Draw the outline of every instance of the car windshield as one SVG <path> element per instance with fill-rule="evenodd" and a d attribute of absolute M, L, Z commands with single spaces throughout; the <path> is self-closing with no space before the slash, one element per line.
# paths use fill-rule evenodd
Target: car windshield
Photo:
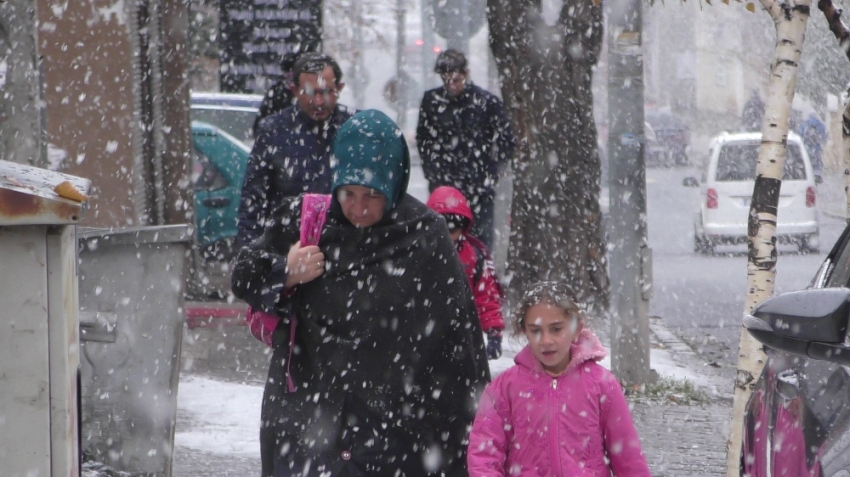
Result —
<path fill-rule="evenodd" d="M 241 141 L 250 148 L 253 144 L 253 124 L 257 116 L 257 112 L 248 108 L 234 109 L 223 109 L 219 106 L 214 106 L 209 108 L 204 106 L 193 106 L 191 110 L 191 120 L 208 123 L 218 127 Z"/>
<path fill-rule="evenodd" d="M 760 142 L 754 141 L 752 142 L 741 142 L 727 143 L 721 147 L 717 163 L 716 181 L 755 181 L 756 166 L 758 158 Z M 806 180 L 805 165 L 798 144 L 788 143 L 786 159 L 784 165 L 784 172 L 782 180 Z"/>

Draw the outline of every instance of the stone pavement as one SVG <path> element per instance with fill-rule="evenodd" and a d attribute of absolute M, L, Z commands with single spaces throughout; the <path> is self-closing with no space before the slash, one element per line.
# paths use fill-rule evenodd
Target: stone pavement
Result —
<path fill-rule="evenodd" d="M 695 404 L 677 402 L 648 401 L 638 398 L 629 397 L 633 416 L 653 477 L 725 476 L 725 447 L 731 411 L 732 382 L 728 370 L 719 370 L 706 365 L 694 351 L 663 326 L 659 318 L 655 317 L 651 320 L 652 346 L 657 349 L 665 350 L 674 363 L 693 378 L 693 384 L 711 398 L 707 402 Z M 261 370 L 267 358 L 262 346 L 256 346 L 241 328 L 227 330 L 197 329 L 187 334 L 188 343 L 184 343 L 184 372 L 230 381 L 258 383 L 262 381 Z M 259 477 L 259 459 L 203 452 L 177 447 L 174 456 L 172 477 Z M 206 362 L 213 355 L 229 355 L 228 350 L 238 350 L 241 357 L 236 368 L 230 367 L 230 373 L 214 372 L 222 363 Z M 178 410 L 178 430 L 192 425 L 190 419 Z M 607 341 L 605 333 L 600 333 L 603 342 Z"/>

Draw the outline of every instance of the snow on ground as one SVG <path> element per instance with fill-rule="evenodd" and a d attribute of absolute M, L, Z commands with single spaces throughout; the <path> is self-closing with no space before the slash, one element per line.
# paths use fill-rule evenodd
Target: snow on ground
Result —
<path fill-rule="evenodd" d="M 175 435 L 175 446 L 198 451 L 218 454 L 248 456 L 259 456 L 258 434 L 263 388 L 256 385 L 238 384 L 189 375 L 180 379 L 178 397 L 179 420 Z M 698 386 L 705 385 L 705 377 L 675 363 L 669 351 L 662 349 L 651 349 L 651 366 L 662 377 L 688 380 Z M 504 343 L 504 356 L 489 362 L 493 378 L 513 365 L 513 358 L 525 343 L 519 339 L 506 337 Z M 600 364 L 610 369 L 610 358 L 606 357 Z"/>

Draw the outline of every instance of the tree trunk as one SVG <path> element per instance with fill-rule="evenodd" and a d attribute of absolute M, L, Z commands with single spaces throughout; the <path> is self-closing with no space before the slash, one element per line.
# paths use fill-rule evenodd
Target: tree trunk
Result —
<path fill-rule="evenodd" d="M 499 73 L 504 101 L 511 117 L 518 144 L 513 166 L 515 174 L 511 221 L 508 272 L 511 293 L 519 293 L 536 280 L 563 280 L 573 288 L 579 300 L 587 304 L 592 312 L 601 313 L 608 308 L 608 281 L 599 199 L 601 167 L 597 147 L 597 132 L 592 113 L 593 101 L 591 88 L 592 70 L 600 53 L 603 36 L 602 9 L 600 3 L 580 0 L 566 0 L 554 25 L 548 25 L 540 14 L 539 0 L 488 0 L 488 14 L 491 46 Z M 509 295 L 513 303 L 517 296 Z"/>
<path fill-rule="evenodd" d="M 6 65 L 5 84 L 0 85 L 0 160 L 45 167 L 46 147 L 43 135 L 43 113 L 40 99 L 40 79 L 37 47 L 36 12 L 35 2 L 28 0 L 13 0 L 6 2 L 0 1 L 0 65 Z"/>
<path fill-rule="evenodd" d="M 834 7 L 832 0 L 818 0 L 818 7 L 824 14 L 828 23 L 831 32 L 834 34 L 846 56 L 850 59 L 850 31 L 840 18 L 842 12 Z M 844 175 L 845 179 L 846 211 L 846 216 L 849 224 L 850 222 L 850 101 L 847 101 L 842 118 L 843 154 L 845 169 Z"/>
<path fill-rule="evenodd" d="M 771 0 L 761 0 L 762 5 L 771 16 L 776 26 L 776 39 L 775 56 L 771 68 L 765 114 L 762 125 L 762 138 L 756 172 L 756 180 L 749 215 L 747 290 L 744 314 L 749 314 L 760 303 L 773 294 L 775 280 L 777 256 L 775 235 L 778 203 L 785 158 L 791 106 L 805 30 L 809 15 L 811 0 L 793 0 L 781 3 Z M 727 443 L 727 477 L 738 476 L 740 472 L 741 443 L 744 408 L 764 365 L 765 357 L 761 345 L 742 328 L 729 439 Z"/>

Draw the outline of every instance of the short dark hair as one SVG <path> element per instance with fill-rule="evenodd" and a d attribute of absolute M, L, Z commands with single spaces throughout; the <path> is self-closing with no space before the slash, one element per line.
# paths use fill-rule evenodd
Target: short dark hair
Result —
<path fill-rule="evenodd" d="M 439 74 L 454 73 L 466 73 L 468 70 L 468 63 L 464 54 L 458 50 L 452 49 L 447 49 L 439 54 L 436 60 L 434 71 Z"/>
<path fill-rule="evenodd" d="M 301 53 L 291 52 L 285 54 L 281 60 L 281 68 L 284 73 L 291 72 L 293 69 Z"/>
<path fill-rule="evenodd" d="M 326 67 L 330 66 L 334 73 L 336 85 L 339 85 L 343 75 L 342 71 L 339 65 L 331 56 L 323 54 L 310 52 L 312 53 L 305 53 L 300 55 L 293 68 L 293 81 L 296 86 L 299 86 L 300 75 L 305 73 L 312 74 L 320 74 Z"/>

